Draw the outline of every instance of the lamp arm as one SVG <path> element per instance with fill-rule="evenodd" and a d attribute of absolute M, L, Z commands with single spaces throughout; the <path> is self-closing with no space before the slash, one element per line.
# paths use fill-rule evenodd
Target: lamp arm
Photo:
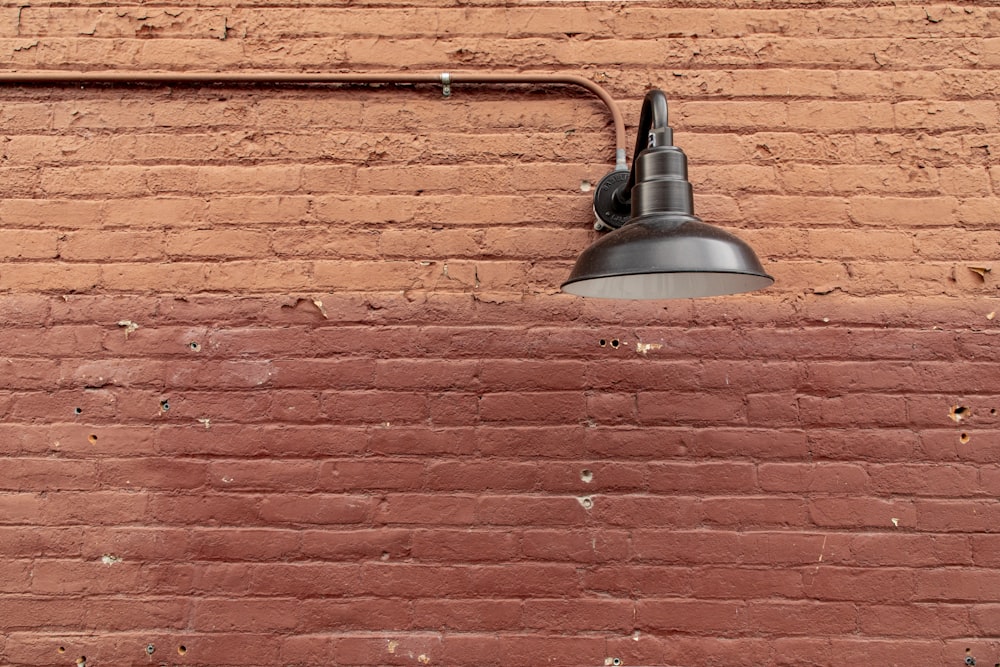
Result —
<path fill-rule="evenodd" d="M 617 229 L 626 224 L 630 219 L 632 210 L 631 202 L 632 190 L 636 183 L 636 164 L 640 154 L 648 148 L 673 145 L 673 139 L 669 121 L 666 95 L 658 89 L 651 89 L 645 96 L 641 110 L 635 148 L 631 166 L 627 171 L 620 161 L 616 170 L 609 173 L 600 181 L 594 193 L 594 210 L 598 220 L 594 228 L 598 230 Z"/>
<path fill-rule="evenodd" d="M 653 89 L 647 92 L 641 109 L 635 149 L 627 182 L 615 192 L 615 201 L 625 206 L 630 206 L 632 189 L 635 184 L 636 161 L 642 151 L 655 146 L 664 146 L 673 144 L 672 130 L 669 124 L 668 108 L 666 95 L 660 89 Z"/>

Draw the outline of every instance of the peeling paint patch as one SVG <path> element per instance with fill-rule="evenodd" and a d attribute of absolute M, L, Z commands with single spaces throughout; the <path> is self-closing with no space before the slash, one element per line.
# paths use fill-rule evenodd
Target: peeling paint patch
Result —
<path fill-rule="evenodd" d="M 658 350 L 663 348 L 663 344 L 659 343 L 645 343 L 637 342 L 636 347 L 636 351 L 640 354 L 646 355 L 649 351 L 654 350 Z"/>
<path fill-rule="evenodd" d="M 111 554 L 106 554 L 101 557 L 101 562 L 107 566 L 111 566 L 121 562 L 121 558 Z"/>
<path fill-rule="evenodd" d="M 992 268 L 985 266 L 969 266 L 968 269 L 980 277 L 979 278 L 985 283 L 986 278 L 986 274 L 991 272 Z"/>
<path fill-rule="evenodd" d="M 322 301 L 319 299 L 312 299 L 312 303 L 317 309 L 323 317 L 325 319 L 329 319 L 328 314 L 324 306 Z"/>
<path fill-rule="evenodd" d="M 117 322 L 118 326 L 123 328 L 124 330 L 125 339 L 127 340 L 129 336 L 133 333 L 139 328 L 138 324 L 130 320 L 121 320 Z"/>

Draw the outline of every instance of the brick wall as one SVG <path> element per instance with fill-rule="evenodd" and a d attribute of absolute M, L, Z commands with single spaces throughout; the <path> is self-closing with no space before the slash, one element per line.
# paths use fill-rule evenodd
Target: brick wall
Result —
<path fill-rule="evenodd" d="M 2 85 L 0 93 L 0 665 L 88 665 L 589 665 L 760 666 L 947 665 L 1000 663 L 1000 375 L 996 361 L 998 260 L 1000 11 L 988 2 L 551 2 L 395 0 L 338 3 L 210 2 L 176 5 L 0 2 L 0 51 L 4 70 L 551 71 L 582 74 L 618 98 L 632 133 L 648 86 L 668 92 L 676 142 L 689 154 L 698 214 L 750 241 L 778 281 L 771 290 L 742 297 L 657 303 L 583 301 L 556 291 L 575 257 L 594 237 L 589 187 L 610 169 L 615 141 L 607 112 L 596 98 L 568 88 L 457 87 L 449 100 L 437 88 Z"/>

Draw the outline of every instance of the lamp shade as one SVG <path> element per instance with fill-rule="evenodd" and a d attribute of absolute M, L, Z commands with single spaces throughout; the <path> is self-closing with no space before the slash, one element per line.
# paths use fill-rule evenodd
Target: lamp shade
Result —
<path fill-rule="evenodd" d="M 662 299 L 704 297 L 740 293 L 764 288 L 773 283 L 750 247 L 732 234 L 703 222 L 696 217 L 665 213 L 654 213 L 633 220 L 595 242 L 580 255 L 568 279 L 562 286 L 563 291 L 580 296 L 621 299 Z"/>
<path fill-rule="evenodd" d="M 644 101 L 635 158 L 630 171 L 615 171 L 607 175 L 595 189 L 594 208 L 602 226 L 617 228 L 595 242 L 581 254 L 562 290 L 578 296 L 621 299 L 660 299 L 705 297 L 740 293 L 765 288 L 774 282 L 749 246 L 734 235 L 701 221 L 693 212 L 693 194 L 687 174 L 687 159 L 683 152 L 672 144 L 672 132 L 667 123 L 666 99 L 662 92 L 654 90 L 648 93 Z"/>

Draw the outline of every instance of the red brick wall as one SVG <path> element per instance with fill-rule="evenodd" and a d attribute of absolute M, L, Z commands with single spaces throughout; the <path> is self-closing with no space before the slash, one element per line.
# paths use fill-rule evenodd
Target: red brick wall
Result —
<path fill-rule="evenodd" d="M 577 253 L 594 238 L 588 187 L 612 167 L 613 133 L 605 107 L 580 90 L 458 87 L 447 101 L 434 86 L 395 89 L 207 86 L 0 85 L 0 665 L 89 665 L 596 665 L 755 666 L 951 665 L 1000 663 L 1000 465 L 996 273 L 976 273 L 999 259 L 1000 11 L 986 2 L 533 2 L 402 0 L 319 7 L 270 1 L 154 6 L 44 1 L 0 6 L 0 50 L 6 70 L 555 71 L 585 75 L 612 91 L 633 131 L 648 86 L 667 91 L 677 143 L 689 154 L 698 214 L 750 241 L 778 282 L 764 293 L 719 299 L 638 304 L 579 300 L 556 291 Z"/>

